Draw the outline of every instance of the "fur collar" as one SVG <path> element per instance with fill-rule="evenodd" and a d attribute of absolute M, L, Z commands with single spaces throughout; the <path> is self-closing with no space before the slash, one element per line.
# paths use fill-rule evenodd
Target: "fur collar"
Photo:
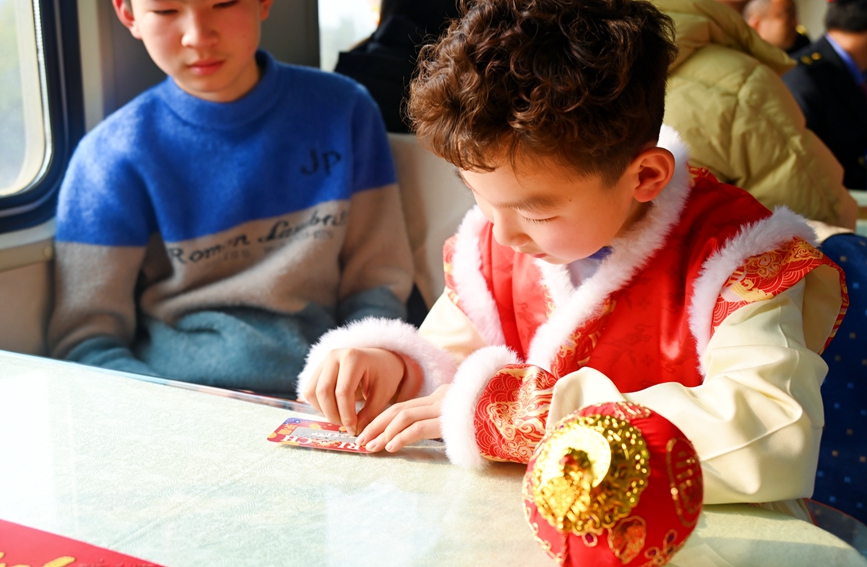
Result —
<path fill-rule="evenodd" d="M 558 351 L 575 329 L 598 314 L 606 297 L 625 286 L 639 270 L 643 269 L 654 253 L 663 246 L 672 228 L 679 219 L 691 187 L 691 180 L 687 164 L 688 150 L 676 131 L 664 125 L 657 145 L 673 152 L 676 163 L 675 173 L 669 183 L 652 202 L 652 206 L 644 217 L 624 235 L 611 242 L 613 252 L 602 261 L 596 273 L 577 288 L 573 288 L 567 266 L 550 264 L 543 261 L 536 262 L 543 275 L 543 281 L 557 307 L 551 317 L 538 329 L 529 349 L 528 363 L 547 369 Z"/>

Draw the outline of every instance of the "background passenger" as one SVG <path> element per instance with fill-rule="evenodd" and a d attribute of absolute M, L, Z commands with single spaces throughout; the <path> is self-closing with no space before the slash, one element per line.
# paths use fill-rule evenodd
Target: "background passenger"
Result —
<path fill-rule="evenodd" d="M 380 106 L 388 132 L 403 133 L 410 132 L 403 110 L 408 92 L 409 82 L 416 68 L 416 59 L 420 48 L 425 44 L 435 41 L 448 22 L 458 16 L 457 0 L 383 0 L 380 12 L 380 22 L 373 34 L 349 51 L 340 53 L 335 72 L 349 76 L 365 86 Z"/>
<path fill-rule="evenodd" d="M 48 335 L 52 355 L 85 364 L 218 386 L 290 394 L 310 344 L 329 328 L 367 316 L 402 317 L 411 284 L 412 265 L 390 152 L 379 111 L 364 88 L 345 77 L 279 63 L 259 48 L 260 24 L 267 16 L 273 0 L 159 2 L 152 0 L 113 0 L 117 16 L 169 78 L 121 108 L 93 130 L 79 144 L 61 188 L 57 217 L 56 301 Z"/>
<path fill-rule="evenodd" d="M 807 127 L 814 131 L 830 149 L 845 169 L 844 185 L 850 189 L 867 190 L 867 164 L 864 159 L 867 154 L 867 83 L 864 78 L 867 67 L 867 0 L 835 0 L 828 3 L 825 24 L 827 32 L 816 42 L 796 53 L 797 67 L 784 75 L 783 79 L 797 101 L 806 118 Z"/>
<path fill-rule="evenodd" d="M 760 37 L 772 45 L 789 53 L 796 51 L 808 45 L 810 41 L 804 28 L 798 24 L 796 7 L 793 0 L 751 0 L 744 8 L 743 16 L 749 26 L 756 30 Z"/>
<path fill-rule="evenodd" d="M 769 209 L 784 205 L 800 215 L 832 225 L 855 229 L 857 204 L 844 188 L 842 169 L 834 156 L 809 127 L 780 76 L 794 65 L 786 54 L 762 41 L 740 16 L 715 0 L 654 0 L 654 4 L 675 21 L 678 55 L 669 72 L 665 123 L 675 128 L 689 147 L 691 165 L 706 168 L 720 180 L 745 189 Z"/>

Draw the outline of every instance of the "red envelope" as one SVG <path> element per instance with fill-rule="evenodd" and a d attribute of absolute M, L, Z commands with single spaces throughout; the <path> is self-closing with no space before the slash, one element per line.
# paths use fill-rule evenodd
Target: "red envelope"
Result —
<path fill-rule="evenodd" d="M 294 418 L 289 418 L 268 436 L 268 440 L 274 442 L 293 446 L 359 453 L 370 453 L 365 448 L 358 445 L 355 437 L 350 435 L 343 426 L 325 422 Z"/>
<path fill-rule="evenodd" d="M 161 567 L 156 564 L 68 538 L 13 523 L 0 520 L 0 565 L 30 567 Z"/>

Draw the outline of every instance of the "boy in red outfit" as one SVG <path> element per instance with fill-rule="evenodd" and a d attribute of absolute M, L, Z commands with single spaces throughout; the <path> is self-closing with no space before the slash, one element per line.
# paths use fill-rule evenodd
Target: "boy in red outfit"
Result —
<path fill-rule="evenodd" d="M 398 323 L 370 319 L 330 333 L 311 351 L 298 391 L 331 420 L 362 431 L 358 439 L 370 449 L 394 451 L 418 439 L 443 437 L 450 460 L 473 468 L 492 461 L 527 462 L 547 426 L 580 407 L 610 401 L 640 402 L 670 420 L 691 439 L 702 461 L 706 503 L 782 501 L 811 495 L 823 418 L 819 389 L 827 369 L 819 354 L 835 332 L 848 300 L 839 268 L 813 247 L 814 235 L 802 219 L 784 208 L 771 213 L 746 193 L 687 165 L 687 150 L 675 132 L 662 125 L 666 71 L 675 54 L 671 20 L 642 0 L 477 0 L 439 43 L 423 52 L 420 74 L 412 86 L 409 112 L 421 142 L 456 166 L 478 203 L 445 248 L 447 288 L 418 333 Z M 357 415 L 355 401 L 366 401 Z"/>

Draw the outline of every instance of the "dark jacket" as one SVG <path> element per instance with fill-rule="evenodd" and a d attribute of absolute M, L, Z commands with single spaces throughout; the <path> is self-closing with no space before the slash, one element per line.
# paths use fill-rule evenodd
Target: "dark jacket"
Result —
<path fill-rule="evenodd" d="M 867 150 L 867 96 L 855 82 L 845 64 L 826 38 L 822 38 L 792 55 L 799 64 L 782 77 L 800 106 L 806 118 L 807 127 L 815 132 L 822 139 L 845 169 L 844 183 L 847 188 L 863 190 L 867 188 L 867 168 L 864 155 Z"/>
<path fill-rule="evenodd" d="M 409 93 L 408 87 L 416 66 L 417 51 L 423 39 L 415 23 L 401 16 L 391 16 L 380 26 L 373 35 L 350 51 L 340 53 L 335 72 L 351 77 L 366 87 L 380 108 L 388 131 L 400 133 L 410 132 L 404 114 L 404 105 Z"/>
<path fill-rule="evenodd" d="M 456 0 L 383 0 L 381 7 L 381 23 L 371 36 L 348 52 L 341 52 L 335 71 L 355 79 L 367 88 L 380 107 L 388 132 L 405 133 L 410 131 L 404 112 L 405 102 L 409 92 L 408 86 L 416 69 L 416 62 L 419 50 L 425 44 L 434 42 L 452 19 L 456 18 L 461 14 Z"/>

